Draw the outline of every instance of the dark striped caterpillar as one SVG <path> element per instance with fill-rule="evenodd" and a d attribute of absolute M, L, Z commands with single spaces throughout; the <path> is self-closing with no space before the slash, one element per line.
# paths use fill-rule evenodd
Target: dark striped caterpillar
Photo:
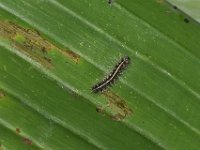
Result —
<path fill-rule="evenodd" d="M 104 79 L 104 80 L 98 83 L 91 88 L 92 90 L 92 92 L 97 93 L 102 91 L 109 87 L 113 84 L 116 79 L 118 79 L 119 76 L 122 72 L 127 66 L 130 62 L 130 58 L 127 56 L 125 57 L 123 57 L 120 61 L 114 68 L 112 72 L 105 78 Z"/>

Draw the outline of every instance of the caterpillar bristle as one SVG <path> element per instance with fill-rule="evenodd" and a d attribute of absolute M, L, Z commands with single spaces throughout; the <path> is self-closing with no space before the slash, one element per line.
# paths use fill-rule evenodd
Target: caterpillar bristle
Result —
<path fill-rule="evenodd" d="M 115 80 L 117 80 L 122 73 L 125 68 L 127 68 L 127 67 L 130 62 L 130 57 L 126 56 L 122 58 L 121 59 L 117 65 L 115 65 L 115 66 L 111 73 L 106 76 L 103 80 L 95 85 L 91 88 L 92 90 L 92 92 L 96 93 L 101 92 L 108 88 L 109 87 L 110 87 L 114 84 Z"/>

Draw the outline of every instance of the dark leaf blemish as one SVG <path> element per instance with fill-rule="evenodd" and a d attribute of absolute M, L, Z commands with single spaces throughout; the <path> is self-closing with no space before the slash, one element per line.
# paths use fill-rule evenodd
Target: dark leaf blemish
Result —
<path fill-rule="evenodd" d="M 18 128 L 16 128 L 16 133 L 19 134 L 20 134 L 21 130 Z"/>
<path fill-rule="evenodd" d="M 177 10 L 178 9 L 177 6 L 173 6 L 173 8 Z"/>
<path fill-rule="evenodd" d="M 133 112 L 131 108 L 129 108 L 125 101 L 120 97 L 117 95 L 109 91 L 105 91 L 104 93 L 103 91 L 103 95 L 107 98 L 108 98 L 108 107 L 113 111 L 113 115 L 110 116 L 112 120 L 120 121 L 124 119 L 124 118 L 133 114 Z"/>
<path fill-rule="evenodd" d="M 112 0 L 108 0 L 108 4 L 111 4 L 112 2 Z"/>
<path fill-rule="evenodd" d="M 15 48 L 17 50 L 23 53 L 32 59 L 38 62 L 45 67 L 49 69 L 53 68 L 54 64 L 50 61 L 51 57 L 47 54 L 51 51 L 55 51 L 61 54 L 65 57 L 69 59 L 73 60 L 73 62 L 78 63 L 80 58 L 80 56 L 68 49 L 62 49 L 57 47 L 53 44 L 47 40 L 43 38 L 37 30 L 33 29 L 28 29 L 21 26 L 15 23 L 7 21 L 0 21 L 0 37 L 7 39 L 11 42 L 11 46 Z"/>
<path fill-rule="evenodd" d="M 189 23 L 189 19 L 185 18 L 184 21 L 185 23 Z"/>
<path fill-rule="evenodd" d="M 23 137 L 23 142 L 28 145 L 32 145 L 33 143 L 31 140 L 25 137 Z"/>
<path fill-rule="evenodd" d="M 112 120 L 119 121 L 125 118 L 126 117 L 121 114 L 119 112 L 118 114 L 111 116 L 111 118 Z"/>

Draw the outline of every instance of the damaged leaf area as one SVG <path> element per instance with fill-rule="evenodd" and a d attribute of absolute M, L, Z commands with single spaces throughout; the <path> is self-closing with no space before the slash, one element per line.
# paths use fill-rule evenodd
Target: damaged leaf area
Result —
<path fill-rule="evenodd" d="M 23 142 L 28 145 L 32 145 L 33 144 L 31 140 L 29 138 L 23 137 Z"/>
<path fill-rule="evenodd" d="M 28 138 L 22 135 L 21 134 L 22 138 L 21 136 L 23 142 L 28 145 L 32 145 L 33 144 L 32 140 L 31 140 Z M 21 129 L 20 128 L 16 128 L 15 131 L 17 135 L 20 135 L 21 131 Z"/>
<path fill-rule="evenodd" d="M 111 116 L 110 114 L 111 119 L 116 121 L 120 121 L 129 116 L 133 114 L 133 112 L 131 108 L 129 108 L 125 101 L 120 97 L 114 93 L 108 90 L 104 91 L 103 91 L 102 95 L 103 94 L 106 98 L 108 101 L 107 108 L 111 110 L 112 112 Z M 95 110 L 100 113 L 104 113 L 104 110 L 105 108 L 100 107 Z"/>
<path fill-rule="evenodd" d="M 76 54 L 69 50 L 64 49 L 64 50 L 59 48 L 52 44 L 41 36 L 39 32 L 36 30 L 23 28 L 15 23 L 7 21 L 0 21 L 0 37 L 8 40 L 11 42 L 11 46 L 29 57 L 42 65 L 46 68 L 50 69 L 54 67 L 53 61 L 50 55 L 49 54 L 50 51 L 55 51 L 59 53 L 64 57 L 68 59 L 70 59 L 77 64 L 80 58 L 77 54 Z"/>
<path fill-rule="evenodd" d="M 5 92 L 4 91 L 0 89 L 0 98 L 2 98 L 6 96 Z"/>
<path fill-rule="evenodd" d="M 2 144 L 0 142 L 0 150 L 3 150 Z"/>

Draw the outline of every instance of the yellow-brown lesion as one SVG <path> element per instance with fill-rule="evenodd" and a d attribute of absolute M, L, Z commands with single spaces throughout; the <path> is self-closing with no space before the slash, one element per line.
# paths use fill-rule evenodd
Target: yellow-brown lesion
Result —
<path fill-rule="evenodd" d="M 107 108 L 108 107 L 113 112 L 111 116 L 110 115 L 111 119 L 118 121 L 122 120 L 126 117 L 132 114 L 133 112 L 131 108 L 129 108 L 125 101 L 120 97 L 114 93 L 108 90 L 104 91 L 102 93 L 108 100 Z M 103 107 L 99 107 L 98 110 L 102 113 L 104 109 Z"/>
<path fill-rule="evenodd" d="M 11 45 L 16 49 L 22 52 L 29 57 L 34 60 L 38 62 L 42 65 L 47 68 L 51 68 L 55 66 L 53 65 L 52 61 L 52 58 L 47 54 L 51 51 L 56 51 L 65 57 L 72 60 L 76 63 L 78 63 L 80 58 L 80 56 L 71 51 L 67 49 L 61 49 L 57 47 L 42 37 L 38 31 L 33 29 L 27 29 L 20 26 L 19 25 L 12 22 L 6 21 L 0 21 L 0 37 L 5 38 L 11 41 Z"/>
<path fill-rule="evenodd" d="M 69 50 L 62 50 L 57 48 L 56 50 L 62 54 L 64 56 L 71 59 L 72 61 L 73 59 L 73 63 L 74 61 L 77 65 L 78 64 L 80 60 L 80 56 L 73 52 Z"/>
<path fill-rule="evenodd" d="M 162 4 L 164 3 L 164 0 L 156 0 L 157 3 Z"/>
<path fill-rule="evenodd" d="M 5 92 L 1 89 L 0 90 L 0 98 L 2 98 L 6 96 Z"/>

